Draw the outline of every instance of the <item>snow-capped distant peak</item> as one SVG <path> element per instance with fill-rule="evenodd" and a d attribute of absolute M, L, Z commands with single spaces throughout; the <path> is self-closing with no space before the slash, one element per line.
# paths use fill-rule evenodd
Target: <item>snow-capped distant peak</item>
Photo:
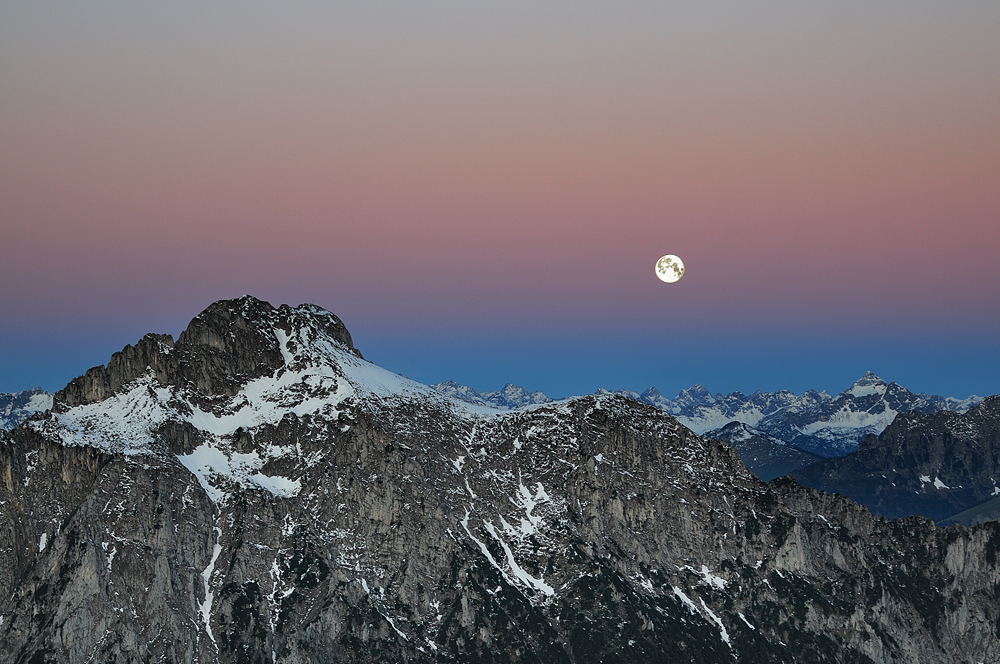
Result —
<path fill-rule="evenodd" d="M 845 393 L 857 397 L 869 396 L 875 394 L 884 395 L 888 387 L 887 383 L 871 371 L 867 371 L 863 376 L 853 383 L 852 387 L 845 391 Z"/>
<path fill-rule="evenodd" d="M 51 394 L 37 387 L 25 391 L 14 393 L 0 393 L 0 430 L 12 429 L 22 421 L 34 414 L 51 408 L 53 399 Z"/>
<path fill-rule="evenodd" d="M 710 404 L 715 402 L 715 399 L 705 387 L 699 384 L 696 384 L 689 388 L 681 390 L 674 401 L 695 404 Z"/>
<path fill-rule="evenodd" d="M 550 403 L 554 400 L 539 391 L 529 392 L 522 387 L 507 383 L 501 389 L 488 392 L 480 392 L 471 387 L 459 384 L 453 380 L 449 380 L 429 386 L 436 392 L 444 396 L 480 406 L 506 411 L 530 405 Z"/>

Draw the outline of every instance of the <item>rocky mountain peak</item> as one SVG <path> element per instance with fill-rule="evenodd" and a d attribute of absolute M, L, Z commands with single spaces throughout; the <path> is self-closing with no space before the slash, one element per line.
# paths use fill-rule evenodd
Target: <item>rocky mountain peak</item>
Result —
<path fill-rule="evenodd" d="M 305 363 L 311 347 L 329 345 L 340 347 L 359 357 L 347 328 L 337 316 L 315 305 L 305 304 L 294 308 L 284 305 L 277 309 L 268 303 L 248 295 L 235 299 L 217 301 L 193 318 L 175 342 L 170 335 L 148 334 L 133 346 L 129 345 L 111 357 L 107 365 L 92 368 L 54 395 L 55 409 L 60 413 L 72 407 L 101 401 L 119 392 L 132 382 L 150 372 L 158 384 L 186 389 L 204 398 L 232 397 L 249 381 L 270 375 L 294 359 Z"/>
<path fill-rule="evenodd" d="M 464 404 L 359 358 L 338 318 L 313 306 L 275 308 L 251 297 L 207 308 L 178 339 L 150 334 L 62 391 L 62 410 L 25 422 L 0 441 L 0 662 L 143 662 L 507 662 L 511 664 L 620 662 L 992 662 L 1000 648 L 996 594 L 1000 525 L 940 531 L 924 518 L 891 523 L 840 497 L 807 490 L 787 478 L 767 485 L 751 475 L 727 442 L 701 438 L 659 409 L 622 395 L 602 394 L 507 411 Z M 743 452 L 775 467 L 789 449 L 755 434 Z M 943 464 L 926 491 L 955 485 Z"/>
<path fill-rule="evenodd" d="M 877 375 L 871 371 L 867 371 L 864 375 L 853 383 L 851 387 L 844 393 L 859 397 L 874 394 L 884 394 L 888 386 L 886 382 Z"/>
<path fill-rule="evenodd" d="M 745 423 L 733 420 L 719 429 L 706 433 L 706 437 L 723 439 L 730 442 L 746 440 L 758 433 L 755 429 Z"/>
<path fill-rule="evenodd" d="M 708 389 L 698 383 L 689 388 L 681 390 L 675 400 L 678 405 L 683 407 L 685 406 L 689 407 L 697 405 L 705 405 L 714 403 L 715 401 Z"/>
<path fill-rule="evenodd" d="M 553 400 L 539 391 L 529 392 L 522 387 L 507 383 L 500 391 L 498 397 L 502 404 L 510 408 L 516 408 L 524 405 L 546 403 Z"/>
<path fill-rule="evenodd" d="M 639 395 L 641 398 L 652 401 L 656 400 L 660 400 L 664 399 L 663 395 L 659 392 L 655 386 L 651 386 Z"/>

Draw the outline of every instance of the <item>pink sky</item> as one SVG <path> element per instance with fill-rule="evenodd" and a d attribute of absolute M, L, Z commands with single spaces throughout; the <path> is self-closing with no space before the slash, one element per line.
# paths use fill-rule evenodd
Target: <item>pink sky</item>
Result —
<path fill-rule="evenodd" d="M 8 3 L 0 12 L 0 334 L 137 325 L 178 328 L 212 300 L 248 292 L 279 302 L 315 301 L 366 327 L 459 331 L 463 340 L 507 324 L 555 335 L 683 325 L 717 335 L 745 331 L 805 335 L 869 326 L 914 338 L 954 331 L 997 342 L 1000 240 L 1000 5 L 865 2 L 825 9 L 778 2 L 755 8 L 725 2 L 694 9 L 515 3 L 486 11 L 448 2 L 323 9 L 309 3 L 231 8 L 186 3 L 140 8 L 99 3 Z M 689 265 L 686 277 L 674 287 L 654 281 L 652 265 L 662 253 L 679 253 Z"/>

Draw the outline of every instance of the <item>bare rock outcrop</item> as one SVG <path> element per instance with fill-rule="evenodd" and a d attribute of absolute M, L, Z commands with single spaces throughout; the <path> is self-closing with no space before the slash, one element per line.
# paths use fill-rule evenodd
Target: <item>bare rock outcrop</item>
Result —
<path fill-rule="evenodd" d="M 243 299 L 212 305 L 175 343 L 131 351 L 61 397 L 61 408 L 0 436 L 0 528 L 10 546 L 0 549 L 0 661 L 234 662 L 911 662 L 930 663 L 996 661 L 999 657 L 1000 527 L 938 528 L 924 518 L 889 521 L 842 497 L 816 492 L 787 479 L 765 484 L 748 471 L 726 441 L 702 439 L 655 407 L 610 393 L 500 411 L 464 404 L 363 361 L 333 315 L 312 306 L 276 309 Z"/>

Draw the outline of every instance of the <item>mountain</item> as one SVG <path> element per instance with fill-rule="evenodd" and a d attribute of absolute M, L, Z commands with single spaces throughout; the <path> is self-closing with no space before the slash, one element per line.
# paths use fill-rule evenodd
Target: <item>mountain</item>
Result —
<path fill-rule="evenodd" d="M 961 400 L 913 393 L 894 382 L 888 384 L 872 372 L 867 372 L 849 388 L 834 398 L 817 403 L 813 408 L 792 407 L 765 417 L 756 424 L 758 428 L 802 450 L 826 457 L 841 456 L 855 450 L 866 435 L 881 433 L 900 413 L 912 412 L 931 413 L 948 410 L 963 412 L 980 401 L 979 396 Z"/>
<path fill-rule="evenodd" d="M 640 395 L 640 399 L 664 409 L 697 433 L 704 433 L 734 421 L 743 423 L 782 441 L 788 445 L 821 457 L 841 456 L 855 450 L 866 435 L 880 433 L 900 413 L 914 411 L 929 413 L 946 410 L 963 412 L 982 400 L 977 396 L 962 400 L 913 393 L 894 382 L 888 384 L 872 372 L 867 372 L 848 389 L 833 397 L 824 392 L 808 391 L 799 396 L 784 390 L 770 393 L 756 392 L 748 397 L 739 392 L 713 396 L 704 388 L 697 385 L 688 390 L 682 390 L 674 400 L 664 399 L 653 387 Z"/>
<path fill-rule="evenodd" d="M 0 662 L 479 662 L 544 663 L 651 662 L 991 662 L 998 651 L 1000 525 L 940 529 L 922 517 L 890 522 L 844 498 L 806 489 L 787 477 L 766 484 L 749 472 L 727 442 L 702 439 L 660 409 L 617 394 L 591 395 L 504 411 L 465 403 L 368 363 L 337 316 L 312 305 L 276 308 L 248 296 L 210 305 L 175 339 L 149 334 L 57 392 L 53 409 L 0 437 Z"/>
<path fill-rule="evenodd" d="M 14 428 L 21 422 L 37 412 L 48 410 L 52 405 L 52 395 L 38 387 L 15 393 L 0 393 L 0 430 L 8 430 Z"/>
<path fill-rule="evenodd" d="M 796 395 L 786 390 L 767 393 L 758 391 L 748 396 L 738 391 L 726 395 L 718 394 L 712 396 L 708 390 L 699 384 L 681 391 L 675 399 L 671 400 L 665 398 L 652 387 L 639 395 L 640 400 L 661 408 L 674 416 L 682 423 L 698 433 L 720 428 L 730 422 L 736 421 L 758 428 L 765 418 L 785 411 L 812 412 L 831 397 L 825 393 L 810 391 L 802 395 Z"/>
<path fill-rule="evenodd" d="M 625 389 L 614 392 L 657 407 L 673 415 L 678 421 L 699 434 L 717 431 L 733 421 L 745 424 L 792 447 L 819 457 L 843 456 L 857 449 L 860 442 L 867 435 L 881 433 L 897 414 L 912 411 L 928 413 L 947 411 L 964 412 L 981 401 L 981 397 L 971 396 L 963 400 L 913 393 L 894 382 L 888 384 L 872 372 L 867 372 L 851 386 L 835 397 L 812 389 L 798 396 L 789 391 L 761 392 L 746 395 L 738 391 L 725 395 L 712 395 L 704 386 L 696 385 L 682 391 L 673 399 L 665 398 L 654 386 L 639 394 Z M 450 381 L 439 391 L 452 397 L 483 405 L 499 405 L 501 401 L 486 398 L 473 390 Z M 540 401 L 511 401 L 511 407 Z M 527 394 L 525 389 L 509 385 L 504 388 Z"/>
<path fill-rule="evenodd" d="M 928 414 L 915 411 L 899 415 L 879 436 L 866 436 L 857 452 L 841 458 L 831 459 L 792 472 L 799 481 L 815 488 L 842 494 L 868 506 L 872 511 L 890 517 L 904 516 L 918 513 L 936 520 L 943 520 L 993 500 L 1000 493 L 1000 397 L 993 395 L 963 414 L 945 411 Z M 963 520 L 975 520 L 977 515 L 969 514 Z M 979 511 L 988 518 L 990 513 Z"/>
<path fill-rule="evenodd" d="M 704 433 L 705 438 L 725 440 L 730 443 L 748 469 L 765 481 L 773 479 L 818 461 L 823 458 L 791 447 L 785 442 L 738 421 L 733 421 L 723 427 Z"/>
<path fill-rule="evenodd" d="M 500 390 L 484 393 L 450 380 L 430 386 L 438 393 L 451 398 L 478 405 L 504 410 L 510 410 L 527 405 L 547 403 L 554 401 L 539 391 L 529 392 L 521 387 L 508 383 Z"/>

